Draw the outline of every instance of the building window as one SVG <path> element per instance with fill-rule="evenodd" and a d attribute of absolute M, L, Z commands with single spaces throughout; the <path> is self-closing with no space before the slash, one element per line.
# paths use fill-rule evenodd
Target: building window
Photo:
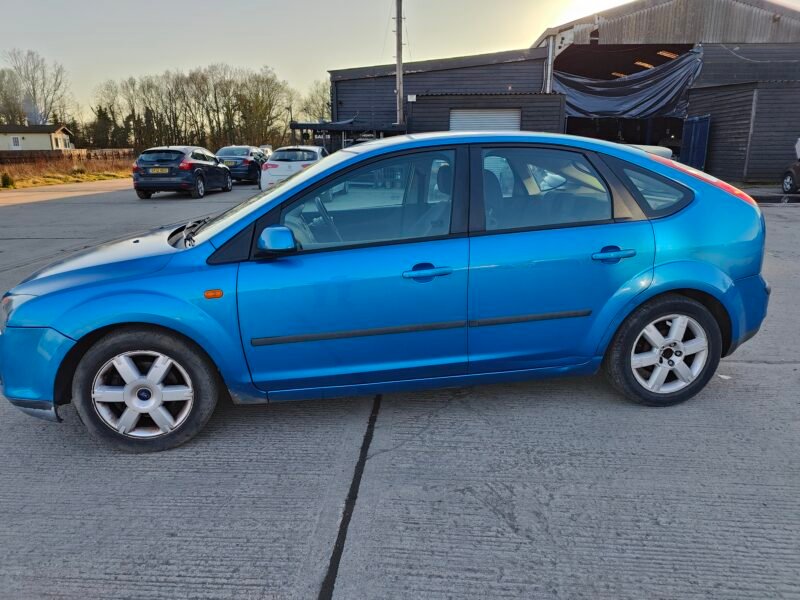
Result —
<path fill-rule="evenodd" d="M 21 142 L 20 137 L 14 136 L 11 139 L 11 145 L 12 149 L 17 149 L 21 148 Z"/>
<path fill-rule="evenodd" d="M 55 149 L 59 149 L 60 145 L 60 138 L 56 137 L 54 139 L 54 145 Z"/>

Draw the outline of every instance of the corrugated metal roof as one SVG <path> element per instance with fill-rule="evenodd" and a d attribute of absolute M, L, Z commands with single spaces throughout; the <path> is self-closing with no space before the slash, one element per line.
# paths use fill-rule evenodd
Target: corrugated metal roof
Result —
<path fill-rule="evenodd" d="M 589 44 L 592 32 L 596 30 L 599 35 L 596 43 L 603 44 L 711 43 L 800 43 L 800 11 L 766 0 L 640 0 L 604 11 L 546 30 L 532 46 L 539 47 L 549 35 L 557 35 L 557 45 Z"/>
<path fill-rule="evenodd" d="M 546 58 L 546 50 L 535 48 L 522 49 L 485 54 L 420 61 L 404 63 L 404 74 L 446 70 L 488 65 L 535 60 Z M 394 76 L 396 72 L 396 65 L 391 64 L 333 70 L 329 71 L 332 82 L 353 79 L 360 79 L 389 76 Z"/>

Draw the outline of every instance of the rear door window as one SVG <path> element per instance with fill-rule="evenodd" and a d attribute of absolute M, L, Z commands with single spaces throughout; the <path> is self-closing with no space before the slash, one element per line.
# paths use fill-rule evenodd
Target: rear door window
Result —
<path fill-rule="evenodd" d="M 607 222 L 612 219 L 612 197 L 606 185 L 590 163 L 582 154 L 570 151 L 544 148 L 507 147 L 482 149 L 482 172 L 485 225 L 487 231 L 505 231 Z"/>

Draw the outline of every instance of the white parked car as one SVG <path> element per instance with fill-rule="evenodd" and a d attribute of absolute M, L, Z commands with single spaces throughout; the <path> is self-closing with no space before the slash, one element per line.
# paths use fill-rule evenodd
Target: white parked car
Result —
<path fill-rule="evenodd" d="M 317 146 L 288 146 L 277 149 L 262 167 L 260 189 L 266 190 L 271 188 L 298 172 L 316 163 L 329 154 L 325 148 Z"/>

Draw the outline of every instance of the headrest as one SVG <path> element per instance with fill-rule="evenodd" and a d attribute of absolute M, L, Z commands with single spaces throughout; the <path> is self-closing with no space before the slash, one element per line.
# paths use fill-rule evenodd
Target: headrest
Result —
<path fill-rule="evenodd" d="M 453 184 L 453 169 L 448 165 L 444 165 L 439 168 L 437 175 L 437 186 L 440 192 L 447 195 L 451 195 Z"/>

